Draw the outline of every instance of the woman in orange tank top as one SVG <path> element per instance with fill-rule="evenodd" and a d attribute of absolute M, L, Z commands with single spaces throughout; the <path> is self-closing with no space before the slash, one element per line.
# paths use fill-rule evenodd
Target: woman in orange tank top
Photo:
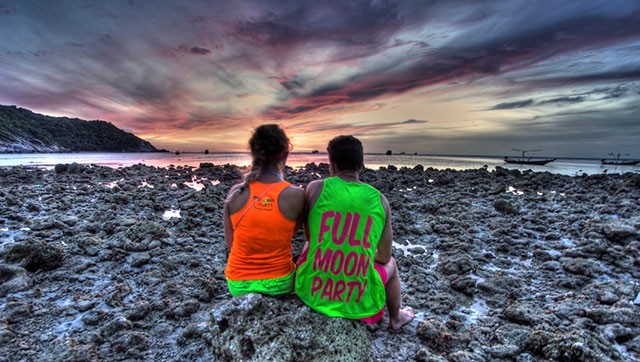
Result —
<path fill-rule="evenodd" d="M 290 146 L 289 139 L 281 128 L 276 125 L 262 125 L 257 128 L 250 139 L 249 144 L 253 160 L 250 172 L 244 176 L 244 182 L 232 187 L 225 202 L 223 218 L 226 244 L 230 248 L 230 252 L 225 273 L 230 291 L 233 296 L 251 293 L 278 294 L 289 293 L 293 290 L 295 271 L 291 253 L 293 235 L 300 225 L 304 213 L 305 194 L 302 188 L 296 187 L 283 180 L 283 172 Z"/>

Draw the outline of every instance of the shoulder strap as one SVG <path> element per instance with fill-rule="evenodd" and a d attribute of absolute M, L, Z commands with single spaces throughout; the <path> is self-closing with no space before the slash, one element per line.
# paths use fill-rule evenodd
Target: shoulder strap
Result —
<path fill-rule="evenodd" d="M 235 230 L 240 222 L 257 201 L 261 200 L 264 196 L 276 186 L 282 183 L 283 182 L 277 182 L 279 183 L 275 183 L 266 189 L 261 195 L 256 198 L 254 198 L 253 202 L 248 206 L 240 216 L 234 225 L 233 229 Z"/>

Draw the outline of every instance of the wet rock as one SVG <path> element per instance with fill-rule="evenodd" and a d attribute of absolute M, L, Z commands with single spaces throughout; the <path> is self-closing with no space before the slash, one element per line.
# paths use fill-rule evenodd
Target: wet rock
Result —
<path fill-rule="evenodd" d="M 467 335 L 459 335 L 452 333 L 441 320 L 429 318 L 418 325 L 417 336 L 430 348 L 439 353 L 445 352 L 447 353 L 464 348 L 469 343 L 470 339 Z"/>
<path fill-rule="evenodd" d="M 127 330 L 132 328 L 133 326 L 132 322 L 122 316 L 118 316 L 105 325 L 101 330 L 101 334 L 105 337 L 111 336 L 117 332 L 123 330 Z"/>
<path fill-rule="evenodd" d="M 521 348 L 516 345 L 494 345 L 493 347 L 492 345 L 490 351 L 492 356 L 498 358 L 509 358 L 514 356 L 520 352 Z"/>
<path fill-rule="evenodd" d="M 206 323 L 192 323 L 187 326 L 181 333 L 177 341 L 178 345 L 187 345 L 188 341 L 200 338 L 206 333 L 208 332 L 208 328 Z"/>
<path fill-rule="evenodd" d="M 90 361 L 94 360 L 95 352 L 95 345 L 92 343 L 88 343 L 86 344 L 75 341 L 69 345 L 65 346 L 57 351 L 54 361 Z"/>
<path fill-rule="evenodd" d="M 609 241 L 625 245 L 629 241 L 633 239 L 638 239 L 638 232 L 632 227 L 627 225 L 613 224 L 603 226 L 602 232 Z"/>
<path fill-rule="evenodd" d="M 534 305 L 524 302 L 520 302 L 509 306 L 503 310 L 503 314 L 507 319 L 513 322 L 521 324 L 530 325 L 534 325 L 539 319 L 539 313 Z"/>
<path fill-rule="evenodd" d="M 629 351 L 634 351 L 632 352 L 640 353 L 640 335 L 638 335 L 629 341 L 630 342 L 625 343 L 625 345 Z"/>
<path fill-rule="evenodd" d="M 136 224 L 129 228 L 124 234 L 131 240 L 135 242 L 140 241 L 147 239 L 161 239 L 168 236 L 168 234 L 166 230 L 163 226 L 156 223 L 147 221 L 143 221 Z"/>
<path fill-rule="evenodd" d="M 527 348 L 536 353 L 541 355 L 545 358 L 558 361 L 579 362 L 594 362 L 620 360 L 622 355 L 612 346 L 594 333 L 586 330 L 578 330 L 563 334 L 558 334 L 542 331 L 534 331 L 529 337 L 527 343 Z"/>
<path fill-rule="evenodd" d="M 571 273 L 575 274 L 584 275 L 590 277 L 597 277 L 604 271 L 598 262 L 591 259 L 575 258 L 575 259 L 565 262 L 562 265 L 565 270 Z"/>
<path fill-rule="evenodd" d="M 114 350 L 119 353 L 124 353 L 130 356 L 138 356 L 138 352 L 147 350 L 150 344 L 149 340 L 145 334 L 140 332 L 131 331 L 127 331 L 115 340 L 112 343 Z"/>
<path fill-rule="evenodd" d="M 0 264 L 0 297 L 3 297 L 9 294 L 27 290 L 32 287 L 33 281 L 28 277 L 27 272 L 24 268 L 12 265 L 4 264 Z"/>
<path fill-rule="evenodd" d="M 112 202 L 116 204 L 120 204 L 124 205 L 128 204 L 130 200 L 126 193 L 122 192 L 116 192 L 112 197 Z"/>
<path fill-rule="evenodd" d="M 517 346 L 521 349 L 525 347 L 527 342 L 528 337 L 532 330 L 528 327 L 517 324 L 507 323 L 497 328 L 492 335 L 492 340 L 497 342 L 502 345 L 513 345 Z"/>
<path fill-rule="evenodd" d="M 56 164 L 54 167 L 55 172 L 59 174 L 62 173 L 66 172 L 68 169 L 68 165 L 66 164 Z"/>
<path fill-rule="evenodd" d="M 65 215 L 60 218 L 60 221 L 65 224 L 69 226 L 74 226 L 78 223 L 79 219 L 78 217 L 69 215 Z"/>
<path fill-rule="evenodd" d="M 132 268 L 133 267 L 140 267 L 148 263 L 151 259 L 151 255 L 148 253 L 141 253 L 133 255 L 131 263 Z"/>
<path fill-rule="evenodd" d="M 29 240 L 22 243 L 18 243 L 1 252 L 0 255 L 4 260 L 10 263 L 18 263 L 27 270 L 32 272 L 38 270 L 52 270 L 59 267 L 63 264 L 64 250 L 59 246 L 49 244 L 41 240 Z"/>
<path fill-rule="evenodd" d="M 494 206 L 495 210 L 505 214 L 510 214 L 515 215 L 519 214 L 520 210 L 517 204 L 514 203 L 504 199 L 499 199 L 494 202 Z"/>
<path fill-rule="evenodd" d="M 636 326 L 640 327 L 640 313 L 631 308 L 605 308 L 601 307 L 599 308 L 591 308 L 586 310 L 586 316 L 598 324 L 604 324 L 619 323 L 628 326 Z"/>
<path fill-rule="evenodd" d="M 143 319 L 147 316 L 151 309 L 151 305 L 147 302 L 142 302 L 135 304 L 126 314 L 126 318 L 132 321 L 137 321 Z"/>
<path fill-rule="evenodd" d="M 561 263 L 557 261 L 549 261 L 542 263 L 540 266 L 541 269 L 551 271 L 559 271 L 563 269 L 563 267 Z"/>
<path fill-rule="evenodd" d="M 420 348 L 415 354 L 413 359 L 417 362 L 447 362 L 450 361 L 441 356 L 432 354 L 424 348 Z"/>
<path fill-rule="evenodd" d="M 101 322 L 107 315 L 107 313 L 101 310 L 94 310 L 96 309 L 86 312 L 81 318 L 82 322 L 86 325 L 90 326 L 94 326 Z"/>
<path fill-rule="evenodd" d="M 96 303 L 95 301 L 79 301 L 74 304 L 74 308 L 80 312 L 85 312 L 95 307 Z"/>
<path fill-rule="evenodd" d="M 498 273 L 482 281 L 477 282 L 476 286 L 478 290 L 487 295 L 496 295 L 501 303 L 502 304 L 506 302 L 505 296 L 510 297 L 517 297 L 523 294 L 522 289 L 525 283 L 519 278 L 502 273 Z"/>
<path fill-rule="evenodd" d="M 342 360 L 365 361 L 369 359 L 371 344 L 367 330 L 363 323 L 340 318 L 331 318 L 313 311 L 304 305 L 298 298 L 290 297 L 280 300 L 257 294 L 250 294 L 219 303 L 212 311 L 209 331 L 212 337 L 210 347 L 214 355 L 225 360 L 244 360 L 251 361 L 274 360 Z"/>
<path fill-rule="evenodd" d="M 615 343 L 623 343 L 630 340 L 636 336 L 640 334 L 640 327 L 636 328 L 626 327 L 618 323 L 607 325 L 602 329 L 602 334 L 612 342 Z"/>
<path fill-rule="evenodd" d="M 504 184 L 499 184 L 489 191 L 487 192 L 492 195 L 496 195 L 504 193 L 507 191 L 507 186 Z"/>
<path fill-rule="evenodd" d="M 19 323 L 28 318 L 32 317 L 33 312 L 33 308 L 31 304 L 26 302 L 7 302 L 4 307 L 0 316 L 0 320 L 5 320 L 10 323 Z"/>
<path fill-rule="evenodd" d="M 446 293 L 438 293 L 428 298 L 428 304 L 429 308 L 433 313 L 440 314 L 447 314 L 453 310 L 456 304 L 454 297 L 450 294 Z"/>
<path fill-rule="evenodd" d="M 51 229 L 54 227 L 54 221 L 50 220 L 37 220 L 30 225 L 30 229 L 34 231 L 39 231 Z"/>
<path fill-rule="evenodd" d="M 196 278 L 193 283 L 195 287 L 192 289 L 191 296 L 195 298 L 201 302 L 205 302 L 206 303 L 211 301 L 215 295 L 215 291 L 214 284 L 213 280 L 209 280 L 202 278 Z"/>
<path fill-rule="evenodd" d="M 454 254 L 452 255 L 441 255 L 440 258 L 441 259 L 440 266 L 442 268 L 442 272 L 447 275 L 462 275 L 467 273 L 474 269 L 474 264 L 472 260 L 468 255 L 464 254 Z"/>
<path fill-rule="evenodd" d="M 459 351 L 452 353 L 447 356 L 447 359 L 452 362 L 485 362 L 486 360 L 485 358 L 480 355 L 477 354 L 472 352 L 462 351 Z"/>
<path fill-rule="evenodd" d="M 465 276 L 457 278 L 450 283 L 451 288 L 455 290 L 463 293 L 469 296 L 471 296 L 475 293 L 476 281 L 475 279 L 469 276 Z"/>
<path fill-rule="evenodd" d="M 198 311 L 200 304 L 197 300 L 190 299 L 184 302 L 180 303 L 173 308 L 167 311 L 166 316 L 172 318 L 183 317 L 187 317 L 194 313 Z"/>
<path fill-rule="evenodd" d="M 15 334 L 9 329 L 4 326 L 0 326 L 0 346 L 7 344 L 11 342 L 15 336 Z"/>

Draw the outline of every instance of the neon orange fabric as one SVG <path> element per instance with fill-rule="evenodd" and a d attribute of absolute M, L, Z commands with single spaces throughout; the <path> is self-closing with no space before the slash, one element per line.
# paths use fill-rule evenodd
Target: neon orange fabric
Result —
<path fill-rule="evenodd" d="M 258 182 L 253 182 L 249 185 L 250 197 L 246 205 L 239 211 L 230 216 L 232 225 L 234 225 L 233 242 L 225 271 L 226 277 L 230 280 L 235 281 L 269 279 L 282 277 L 292 273 L 295 267 L 291 255 L 293 234 L 295 230 L 296 222 L 287 219 L 280 211 L 278 205 L 278 198 L 280 194 L 290 183 L 283 181 L 275 185 Z M 268 188 L 272 188 L 262 198 L 258 199 Z"/>

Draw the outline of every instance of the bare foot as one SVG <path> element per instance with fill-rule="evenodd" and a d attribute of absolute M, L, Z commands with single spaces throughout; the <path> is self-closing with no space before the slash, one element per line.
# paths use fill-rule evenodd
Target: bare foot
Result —
<path fill-rule="evenodd" d="M 410 307 L 405 307 L 399 311 L 398 319 L 390 319 L 389 323 L 389 327 L 393 330 L 399 330 L 403 326 L 413 320 L 415 316 L 413 309 Z"/>

